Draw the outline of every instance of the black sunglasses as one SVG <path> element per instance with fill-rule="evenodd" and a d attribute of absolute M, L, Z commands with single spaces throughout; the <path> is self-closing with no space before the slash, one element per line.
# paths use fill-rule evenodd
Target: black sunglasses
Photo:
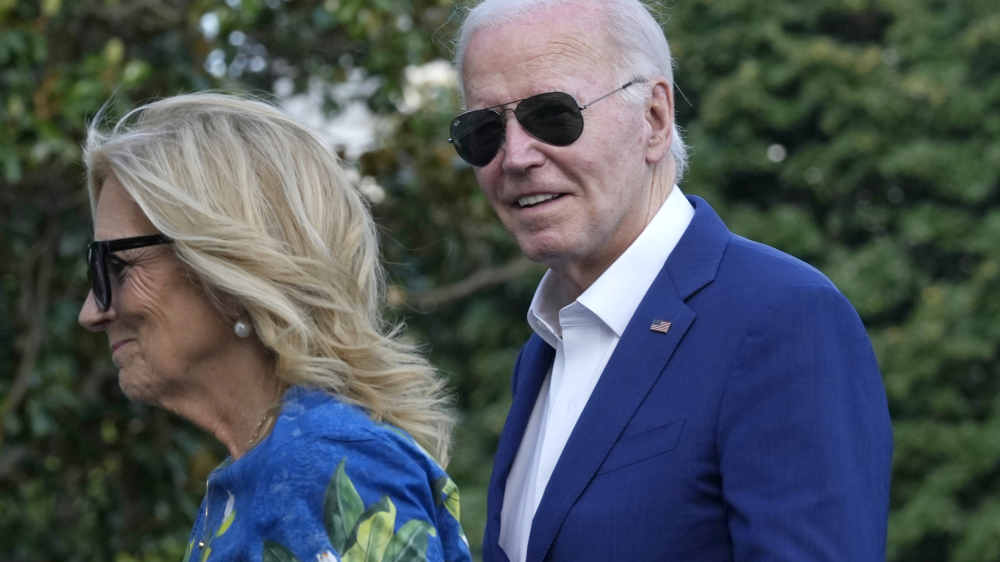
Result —
<path fill-rule="evenodd" d="M 171 239 L 159 234 L 154 234 L 135 237 L 110 240 L 96 241 L 88 245 L 87 250 L 88 274 L 97 305 L 101 312 L 107 311 L 111 300 L 111 280 L 108 270 L 109 255 L 116 252 L 150 246 L 173 243 Z"/>
<path fill-rule="evenodd" d="M 450 140 L 460 157 L 470 164 L 476 166 L 485 166 L 493 160 L 501 147 L 505 136 L 505 125 L 503 115 L 506 111 L 512 111 L 521 127 L 539 141 L 556 146 L 568 146 L 580 138 L 584 129 L 583 110 L 604 99 L 637 83 L 645 82 L 645 79 L 635 79 L 585 105 L 579 105 L 571 95 L 561 92 L 549 92 L 485 108 L 462 113 L 453 120 L 450 127 Z M 514 109 L 494 110 L 515 103 L 519 105 Z"/>

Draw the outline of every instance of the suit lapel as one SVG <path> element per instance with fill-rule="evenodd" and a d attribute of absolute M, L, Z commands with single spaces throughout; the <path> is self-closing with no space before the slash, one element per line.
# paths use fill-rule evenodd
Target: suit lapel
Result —
<path fill-rule="evenodd" d="M 512 405 L 502 432 L 494 462 L 494 467 L 488 492 L 488 520 L 484 547 L 492 550 L 493 556 L 484 559 L 495 561 L 507 561 L 507 557 L 499 545 L 499 537 L 501 513 L 505 492 L 506 481 L 511 467 L 517 453 L 539 392 L 555 356 L 555 350 L 535 334 L 525 346 L 515 368 L 515 389 Z"/>
<path fill-rule="evenodd" d="M 547 554 L 569 511 L 591 480 L 622 433 L 625 427 L 662 373 L 674 352 L 695 319 L 695 313 L 684 304 L 685 300 L 714 279 L 723 253 L 731 235 L 709 205 L 698 197 L 688 197 L 695 208 L 695 217 L 638 307 L 617 346 L 576 425 L 554 469 L 533 520 L 527 555 L 528 562 L 541 562 Z M 518 413 L 517 439 L 519 443 L 540 385 L 539 379 L 529 402 L 519 406 L 525 410 Z M 499 482 L 501 495 L 507 472 L 517 450 L 517 446 L 504 458 L 503 480 Z M 672 323 L 667 333 L 650 330 L 656 319 Z M 553 351 L 546 355 L 546 363 L 539 367 L 543 379 L 554 355 Z M 496 522 L 495 528 L 499 530 L 499 507 Z M 491 485 L 490 501 L 493 506 L 493 489 Z"/>
<path fill-rule="evenodd" d="M 643 300 L 625 331 L 572 432 L 554 469 L 533 520 L 527 555 L 528 562 L 540 562 L 545 556 L 570 509 L 599 468 L 636 410 L 659 377 L 677 346 L 696 316 L 677 296 L 664 269 Z M 649 329 L 655 319 L 672 322 L 667 334 Z"/>

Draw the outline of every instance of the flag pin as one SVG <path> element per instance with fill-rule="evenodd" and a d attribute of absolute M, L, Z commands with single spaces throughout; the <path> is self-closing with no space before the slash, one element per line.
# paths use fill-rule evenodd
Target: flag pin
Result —
<path fill-rule="evenodd" d="M 671 322 L 655 319 L 650 328 L 650 330 L 666 334 L 669 330 L 671 326 Z"/>

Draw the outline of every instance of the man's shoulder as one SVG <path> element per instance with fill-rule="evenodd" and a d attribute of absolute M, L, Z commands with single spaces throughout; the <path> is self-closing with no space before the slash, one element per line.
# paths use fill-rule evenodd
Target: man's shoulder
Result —
<path fill-rule="evenodd" d="M 784 323 L 795 317 L 810 322 L 827 322 L 836 317 L 863 331 L 862 323 L 853 305 L 825 274 L 812 265 L 777 249 L 733 234 L 720 262 L 715 281 L 685 303 L 700 315 L 747 327 L 766 318 L 781 318 Z"/>
<path fill-rule="evenodd" d="M 755 300 L 770 290 L 794 287 L 804 287 L 840 294 L 832 282 L 821 272 L 810 264 L 777 249 L 732 233 L 707 202 L 697 197 L 689 197 L 689 201 L 695 206 L 696 214 L 680 243 L 665 264 L 675 288 L 685 301 L 694 296 L 703 298 L 707 295 L 714 295 L 725 301 L 734 299 L 738 301 Z"/>
<path fill-rule="evenodd" d="M 733 234 L 721 261 L 716 281 L 727 285 L 732 283 L 754 291 L 806 286 L 837 291 L 835 286 L 826 275 L 813 266 L 795 257 L 772 247 Z"/>

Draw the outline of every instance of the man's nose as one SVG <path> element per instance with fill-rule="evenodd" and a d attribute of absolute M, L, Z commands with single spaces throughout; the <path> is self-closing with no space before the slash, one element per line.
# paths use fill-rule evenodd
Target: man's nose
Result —
<path fill-rule="evenodd" d="M 503 161 L 502 165 L 505 172 L 521 172 L 533 166 L 541 165 L 545 159 L 545 155 L 539 148 L 540 141 L 528 133 L 517 120 L 512 110 L 505 110 L 505 134 L 504 143 L 501 148 Z"/>
<path fill-rule="evenodd" d="M 101 331 L 105 330 L 110 322 L 117 316 L 113 306 L 109 304 L 108 309 L 102 313 L 98 308 L 93 291 L 90 291 L 78 315 L 78 321 L 82 326 L 91 331 Z"/>

